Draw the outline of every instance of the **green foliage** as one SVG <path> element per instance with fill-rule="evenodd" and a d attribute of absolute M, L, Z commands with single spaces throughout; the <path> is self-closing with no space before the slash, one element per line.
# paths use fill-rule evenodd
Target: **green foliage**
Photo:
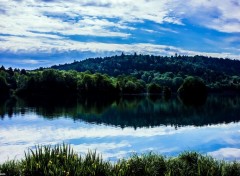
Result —
<path fill-rule="evenodd" d="M 213 91 L 239 91 L 240 89 L 238 78 L 233 77 L 240 77 L 240 61 L 227 59 L 206 57 L 204 56 L 177 56 L 165 57 L 161 56 L 139 55 L 124 55 L 101 58 L 87 59 L 79 62 L 75 62 L 71 64 L 67 64 L 56 66 L 51 67 L 53 68 L 63 70 L 69 70 L 73 69 L 81 72 L 84 71 L 89 70 L 93 73 L 98 72 L 107 74 L 111 76 L 127 75 L 131 75 L 148 83 L 156 83 L 162 86 L 166 86 L 171 88 L 171 90 L 176 91 L 182 83 L 184 79 L 188 76 L 194 76 L 199 77 L 204 80 L 208 87 Z"/>
<path fill-rule="evenodd" d="M 205 84 L 201 78 L 195 77 L 190 76 L 185 79 L 183 84 L 182 84 L 178 90 L 179 95 L 183 102 L 187 105 L 195 105 L 202 104 L 205 102 L 207 95 L 207 88 Z"/>
<path fill-rule="evenodd" d="M 166 162 L 164 157 L 153 153 L 148 153 L 150 154 L 144 154 L 140 156 L 139 156 L 135 154 L 131 156 L 128 160 L 122 159 L 124 160 L 121 160 L 113 166 L 113 173 L 116 173 L 113 175 L 119 175 L 123 176 L 127 175 L 132 176 L 140 176 L 138 175 L 151 176 L 163 175 L 166 173 L 167 169 Z"/>
<path fill-rule="evenodd" d="M 116 84 L 118 89 L 120 90 L 121 94 L 134 94 L 145 93 L 146 91 L 146 85 L 144 81 L 136 79 L 135 77 L 127 76 L 119 76 L 116 81 L 117 82 Z"/>
<path fill-rule="evenodd" d="M 155 83 L 167 88 L 166 90 L 171 90 L 172 92 L 176 92 L 186 77 L 190 76 L 202 78 L 210 91 L 229 91 L 240 92 L 240 61 L 225 59 L 211 58 L 200 56 L 181 56 L 169 57 L 142 55 L 124 55 L 103 58 L 87 59 L 79 62 L 77 61 L 71 64 L 67 64 L 51 67 L 54 69 L 45 69 L 41 68 L 34 71 L 30 71 L 0 67 L 0 74 L 2 81 L 0 89 L 6 89 L 5 82 L 10 92 L 15 92 L 19 95 L 24 96 L 29 95 L 47 96 L 52 95 L 56 96 L 63 95 L 73 95 L 73 96 L 85 94 L 133 94 L 146 93 L 146 84 Z M 3 90 L 1 94 L 5 94 Z"/>
<path fill-rule="evenodd" d="M 204 84 L 203 80 L 199 79 L 201 78 L 195 77 L 190 76 L 185 79 L 183 84 L 182 84 L 178 90 L 179 95 L 184 97 L 188 96 L 195 97 L 206 95 L 207 91 L 206 85 Z"/>
<path fill-rule="evenodd" d="M 78 89 L 80 93 L 84 93 L 93 94 L 100 93 L 113 94 L 118 93 L 114 82 L 115 80 L 109 76 L 98 73 L 95 74 L 83 73 L 82 72 L 81 79 L 78 79 Z"/>
<path fill-rule="evenodd" d="M 25 158 L 20 161 L 8 161 L 0 165 L 0 171 L 9 175 L 54 175 L 65 176 L 69 175 L 98 176 L 136 176 L 140 175 L 147 176 L 176 176 L 174 175 L 183 176 L 213 176 L 217 175 L 226 176 L 230 175 L 233 176 L 238 176 L 240 173 L 240 163 L 236 162 L 230 163 L 222 161 L 218 161 L 209 156 L 204 156 L 195 152 L 185 152 L 174 158 L 167 158 L 160 155 L 151 153 L 138 156 L 137 154 L 133 155 L 128 159 L 122 159 L 115 163 L 112 163 L 108 161 L 104 161 L 100 155 L 96 154 L 96 152 L 89 152 L 84 156 L 79 155 L 73 151 L 69 145 L 62 144 L 64 145 L 57 145 L 53 147 L 49 146 L 37 146 L 35 151 L 30 149 L 25 155 Z"/>
<path fill-rule="evenodd" d="M 5 176 L 16 176 L 21 175 L 19 174 L 23 172 L 21 171 L 22 167 L 21 162 L 12 160 L 10 161 L 6 161 L 5 163 L 1 164 L 0 165 L 0 173 L 4 174 L 3 173 L 7 175 Z"/>
<path fill-rule="evenodd" d="M 110 169 L 110 163 L 104 162 L 100 155 L 96 154 L 96 152 L 91 152 L 87 153 L 84 157 L 80 156 L 72 150 L 69 145 L 62 144 L 64 145 L 57 145 L 53 147 L 49 146 L 37 146 L 35 150 L 30 149 L 26 154 L 25 152 L 25 157 L 23 161 L 13 164 L 17 162 L 10 161 L 0 166 L 0 169 L 5 173 L 14 173 L 12 175 L 32 175 L 36 176 L 49 175 L 57 175 L 61 176 L 61 175 L 65 176 L 70 175 L 109 175 Z"/>
<path fill-rule="evenodd" d="M 62 71 L 51 69 L 45 69 L 47 70 L 30 72 L 28 76 L 24 75 L 19 75 L 18 80 L 18 84 L 17 95 L 23 96 L 30 95 L 64 95 L 62 94 L 69 95 L 78 95 L 106 94 L 136 94 L 141 93 L 146 91 L 146 85 L 144 81 L 135 78 L 130 76 L 124 76 L 117 78 L 111 77 L 105 74 L 96 73 L 92 74 L 89 72 L 64 71 Z"/>
<path fill-rule="evenodd" d="M 29 93 L 36 94 L 45 94 L 50 95 L 48 94 L 54 95 L 54 94 L 58 95 L 65 94 L 73 94 L 75 95 L 79 93 L 81 94 L 86 93 L 116 93 L 115 86 L 113 80 L 109 76 L 100 74 L 99 73 L 93 74 L 85 73 L 81 73 L 74 71 L 62 71 L 50 69 L 50 70 L 39 71 L 33 72 L 25 79 L 25 75 L 19 78 L 25 80 L 25 85 L 19 85 L 19 89 L 17 91 L 18 95 Z"/>
<path fill-rule="evenodd" d="M 150 83 L 147 88 L 148 89 L 148 93 L 153 94 L 161 94 L 162 92 L 163 91 L 161 86 L 155 83 Z"/>
<path fill-rule="evenodd" d="M 0 95 L 5 95 L 9 93 L 9 87 L 7 83 L 5 78 L 2 76 L 0 76 Z"/>
<path fill-rule="evenodd" d="M 171 87 L 175 90 L 176 90 L 181 86 L 184 81 L 185 80 L 181 77 L 177 76 L 178 77 L 174 77 L 172 81 L 173 87 Z"/>

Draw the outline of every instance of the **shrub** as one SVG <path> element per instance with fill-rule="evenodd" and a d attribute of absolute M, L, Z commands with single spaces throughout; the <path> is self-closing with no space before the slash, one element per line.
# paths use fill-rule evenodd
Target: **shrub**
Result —
<path fill-rule="evenodd" d="M 155 83 L 150 83 L 147 88 L 148 89 L 148 93 L 153 94 L 161 94 L 162 92 L 162 87 L 159 85 Z"/>
<path fill-rule="evenodd" d="M 205 102 L 207 94 L 207 88 L 202 79 L 195 77 L 190 76 L 186 78 L 183 83 L 178 90 L 178 94 L 185 104 L 201 104 Z"/>

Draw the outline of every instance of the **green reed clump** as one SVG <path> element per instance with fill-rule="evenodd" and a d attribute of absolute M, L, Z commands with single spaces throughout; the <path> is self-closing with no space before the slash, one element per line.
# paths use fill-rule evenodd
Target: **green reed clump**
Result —
<path fill-rule="evenodd" d="M 41 175 L 60 175 L 58 176 L 65 175 L 106 175 L 110 170 L 110 162 L 104 162 L 100 155 L 96 154 L 96 152 L 88 152 L 85 157 L 80 156 L 74 152 L 69 145 L 64 144 L 62 145 L 57 145 L 53 148 L 50 146 L 37 146 L 36 150 L 29 150 L 29 152 L 25 154 L 25 158 L 22 162 L 23 166 L 22 173 L 24 175 L 32 175 L 36 176 Z"/>
<path fill-rule="evenodd" d="M 37 145 L 36 150 L 28 149 L 30 150 L 26 153 L 25 154 L 25 158 L 22 162 L 22 173 L 25 175 L 69 175 L 71 171 L 72 171 L 76 170 L 76 166 L 80 164 L 81 162 L 81 158 L 77 154 L 73 152 L 69 145 L 63 144 L 62 146 L 60 145 L 56 145 L 55 147 L 51 148 L 51 146 L 38 146 Z"/>
<path fill-rule="evenodd" d="M 240 163 L 236 161 L 232 163 L 228 162 L 215 160 L 215 159 L 209 156 L 204 156 L 196 152 L 184 152 L 177 157 L 175 158 L 169 158 L 167 162 L 167 167 L 168 165 L 167 171 L 165 175 L 173 175 L 192 176 L 240 176 Z"/>
<path fill-rule="evenodd" d="M 129 175 L 134 176 L 145 175 L 149 176 L 162 175 L 166 172 L 167 167 L 166 166 L 165 158 L 162 156 L 157 155 L 157 154 L 150 153 L 148 154 L 144 154 L 140 156 L 136 155 L 137 154 L 132 155 L 129 159 L 125 160 L 125 159 L 119 161 L 114 165 L 113 166 L 113 170 L 112 170 L 114 175 L 123 176 Z"/>
<path fill-rule="evenodd" d="M 0 165 L 0 173 L 3 174 L 11 176 L 18 175 L 22 172 L 21 171 L 20 168 L 21 170 L 20 162 L 12 160 L 13 161 L 6 161 L 5 163 L 1 164 Z"/>
<path fill-rule="evenodd" d="M 209 156 L 204 156 L 195 152 L 185 152 L 176 157 L 167 158 L 157 154 L 151 153 L 140 155 L 133 154 L 129 159 L 122 159 L 115 163 L 112 163 L 108 161 L 104 161 L 100 155 L 95 152 L 89 151 L 86 155 L 82 156 L 75 153 L 69 145 L 63 144 L 61 145 L 57 145 L 53 147 L 49 146 L 37 146 L 35 150 L 28 149 L 30 150 L 25 153 L 25 158 L 20 161 L 8 161 L 0 165 L 0 173 L 4 173 L 7 175 L 23 175 L 29 176 L 31 175 L 35 176 L 42 175 L 73 176 L 77 175 L 86 176 L 135 176 L 139 175 L 154 176 L 240 176 L 240 162 L 228 162 L 216 160 Z"/>

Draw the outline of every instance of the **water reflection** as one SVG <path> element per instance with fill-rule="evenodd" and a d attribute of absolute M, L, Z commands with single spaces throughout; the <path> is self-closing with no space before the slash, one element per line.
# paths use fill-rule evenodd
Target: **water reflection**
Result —
<path fill-rule="evenodd" d="M 8 116 L 10 119 L 13 115 L 20 114 L 24 115 L 27 112 L 33 112 L 43 117 L 43 118 L 52 119 L 62 117 L 70 118 L 76 121 L 85 121 L 90 123 L 111 125 L 123 127 L 132 127 L 136 128 L 141 127 L 152 127 L 162 125 L 171 125 L 176 127 L 189 125 L 200 126 L 224 123 L 238 122 L 240 118 L 237 114 L 240 114 L 240 96 L 210 95 L 202 106 L 191 106 L 185 104 L 177 97 L 167 100 L 160 97 L 138 96 L 112 97 L 103 96 L 95 97 L 82 97 L 78 99 L 31 99 L 25 100 L 13 98 L 1 103 L 0 106 L 0 114 L 1 118 Z"/>
<path fill-rule="evenodd" d="M 63 142 L 70 143 L 78 153 L 86 153 L 88 149 L 95 150 L 103 154 L 103 157 L 112 160 L 128 156 L 134 152 L 141 153 L 150 151 L 154 151 L 166 155 L 176 155 L 183 151 L 190 150 L 211 154 L 213 156 L 221 159 L 240 160 L 240 97 L 234 96 L 218 96 L 210 95 L 204 105 L 199 106 L 193 105 L 189 106 L 182 103 L 177 97 L 166 100 L 160 97 L 133 96 L 121 97 L 83 97 L 79 99 L 51 99 L 23 100 L 15 98 L 0 102 L 0 163 L 9 159 L 24 157 L 24 151 L 38 144 L 58 144 Z"/>

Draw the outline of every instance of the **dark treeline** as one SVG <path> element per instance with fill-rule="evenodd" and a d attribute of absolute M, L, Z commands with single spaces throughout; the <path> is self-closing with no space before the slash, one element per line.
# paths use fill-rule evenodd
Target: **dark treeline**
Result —
<path fill-rule="evenodd" d="M 111 77 L 105 74 L 97 73 L 92 74 L 88 71 L 84 72 L 70 71 L 63 71 L 52 69 L 46 69 L 42 71 L 14 71 L 10 74 L 8 70 L 2 69 L 0 71 L 0 87 L 2 95 L 10 94 L 11 92 L 15 93 L 20 96 L 39 96 L 48 95 L 55 96 L 62 95 L 60 96 L 68 95 L 66 96 L 73 95 L 106 94 L 112 94 L 116 95 L 125 94 L 133 94 L 146 93 L 148 87 L 144 81 L 136 78 L 132 76 L 125 76 Z M 158 91 L 165 91 L 168 89 L 164 87 Z"/>
<path fill-rule="evenodd" d="M 207 57 L 203 56 L 183 56 L 177 55 L 168 57 L 166 56 L 140 55 L 135 54 L 133 55 L 129 55 L 121 54 L 123 55 L 101 58 L 89 59 L 81 61 L 76 61 L 71 64 L 67 64 L 51 67 L 60 70 L 74 70 L 82 72 L 88 70 L 93 73 L 99 72 L 107 74 L 111 76 L 126 75 L 130 75 L 146 82 L 147 84 L 152 83 L 158 83 L 156 84 L 167 86 L 171 88 L 171 90 L 176 91 L 183 82 L 186 77 L 191 76 L 196 76 L 201 78 L 206 84 L 210 90 L 215 91 L 234 91 L 240 89 L 240 61 L 227 59 Z"/>
<path fill-rule="evenodd" d="M 104 94 L 118 95 L 125 94 L 138 94 L 143 93 L 162 94 L 168 97 L 171 95 L 171 92 L 178 92 L 181 97 L 187 96 L 197 98 L 205 97 L 207 91 L 231 91 L 240 92 L 240 61 L 225 59 L 220 59 L 197 56 L 192 57 L 184 56 L 167 57 L 143 55 L 123 55 L 103 58 L 89 59 L 82 61 L 58 66 L 54 66 L 50 69 L 41 69 L 30 71 L 9 68 L 5 69 L 2 65 L 0 69 L 0 95 L 16 94 L 23 97 L 35 95 L 36 96 L 58 96 Z"/>
<path fill-rule="evenodd" d="M 146 83 L 143 81 L 131 76 L 125 76 L 111 77 L 105 74 L 97 73 L 92 74 L 88 71 L 84 72 L 70 71 L 61 71 L 53 69 L 48 69 L 41 71 L 29 71 L 24 74 L 15 70 L 11 75 L 7 70 L 0 70 L 0 84 L 1 94 L 4 95 L 8 94 L 12 92 L 20 96 L 41 96 L 49 95 L 53 96 L 76 95 L 108 94 L 113 94 L 117 95 L 122 94 L 133 94 L 146 93 L 147 89 Z"/>

